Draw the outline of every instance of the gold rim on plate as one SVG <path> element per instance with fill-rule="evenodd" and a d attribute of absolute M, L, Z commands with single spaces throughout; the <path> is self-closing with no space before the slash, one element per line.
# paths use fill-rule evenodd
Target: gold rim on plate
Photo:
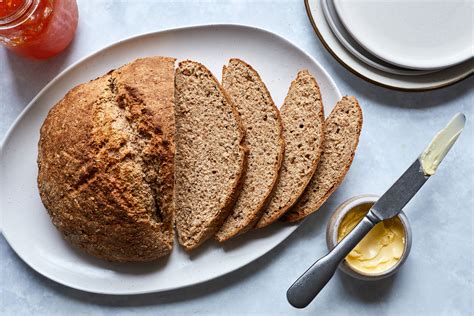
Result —
<path fill-rule="evenodd" d="M 329 46 L 324 39 L 317 26 L 312 15 L 310 7 L 309 0 L 304 0 L 306 11 L 313 28 L 324 48 L 331 54 L 334 59 L 338 62 L 345 68 L 355 75 L 362 79 L 378 86 L 398 91 L 409 92 L 422 92 L 435 90 L 450 86 L 460 82 L 466 79 L 474 74 L 474 72 L 469 72 L 464 76 L 452 82 L 447 83 L 437 86 L 426 88 L 403 88 L 382 83 L 376 81 L 361 74 L 352 68 L 338 57 L 338 56 Z"/>

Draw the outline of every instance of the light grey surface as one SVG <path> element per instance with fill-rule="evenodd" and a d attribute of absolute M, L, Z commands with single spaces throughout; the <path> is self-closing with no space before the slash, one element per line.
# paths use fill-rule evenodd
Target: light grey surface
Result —
<path fill-rule="evenodd" d="M 63 69 L 86 55 L 120 39 L 145 32 L 186 25 L 216 23 L 240 23 L 262 27 L 286 37 L 314 56 L 333 77 L 343 94 L 358 96 L 364 112 L 364 126 L 358 151 L 352 168 L 343 184 L 320 211 L 309 219 L 286 241 L 266 256 L 231 274 L 201 285 L 166 293 L 124 297 L 96 295 L 70 289 L 48 280 L 31 270 L 12 251 L 4 239 L 0 236 L 0 315 L 91 315 L 164 314 L 168 315 L 191 314 L 291 314 L 346 315 L 350 313 L 362 315 L 473 315 L 473 196 L 474 170 L 473 77 L 451 87 L 427 93 L 409 93 L 397 92 L 378 87 L 359 79 L 337 63 L 325 50 L 315 35 L 306 15 L 303 1 L 166 1 L 113 1 L 83 0 L 79 1 L 80 19 L 77 36 L 73 44 L 64 54 L 47 61 L 30 61 L 0 50 L 0 139 L 33 96 Z M 315 259 L 325 253 L 325 226 L 331 213 L 339 203 L 352 196 L 365 193 L 382 194 L 409 165 L 438 129 L 444 126 L 452 115 L 461 110 L 467 117 L 466 129 L 435 175 L 405 209 L 413 230 L 413 244 L 410 256 L 402 269 L 395 277 L 372 283 L 353 280 L 339 272 L 309 307 L 301 311 L 292 308 L 285 300 L 286 289 Z"/>

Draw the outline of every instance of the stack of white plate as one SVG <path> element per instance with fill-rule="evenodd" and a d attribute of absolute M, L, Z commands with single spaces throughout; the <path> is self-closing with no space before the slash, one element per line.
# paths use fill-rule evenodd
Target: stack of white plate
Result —
<path fill-rule="evenodd" d="M 341 64 L 354 73 L 371 82 L 390 88 L 409 91 L 423 91 L 443 87 L 459 81 L 474 73 L 474 23 L 473 18 L 474 0 L 377 0 L 305 0 L 308 15 L 317 34 L 325 47 Z"/>

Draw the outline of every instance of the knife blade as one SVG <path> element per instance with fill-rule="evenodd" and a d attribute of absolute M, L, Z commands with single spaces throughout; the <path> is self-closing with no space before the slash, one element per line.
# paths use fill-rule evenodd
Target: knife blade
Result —
<path fill-rule="evenodd" d="M 428 179 L 430 176 L 424 174 L 421 164 L 419 159 L 416 159 L 408 169 L 403 174 L 379 199 L 372 207 L 370 210 L 375 217 L 377 222 L 396 216 L 419 190 Z"/>
<path fill-rule="evenodd" d="M 465 126 L 465 115 L 459 112 L 451 120 L 445 128 L 437 133 L 429 145 L 402 175 L 382 196 L 371 208 L 366 215 L 351 232 L 336 245 L 328 254 L 317 261 L 293 283 L 287 292 L 287 298 L 290 304 L 298 308 L 306 307 L 318 294 L 333 276 L 339 264 L 378 222 L 396 216 L 420 189 L 430 176 L 434 174 L 440 163 L 456 141 Z"/>
<path fill-rule="evenodd" d="M 419 157 L 415 161 L 405 172 L 375 204 L 371 208 L 372 213 L 380 220 L 391 218 L 397 215 L 436 170 L 439 164 L 445 156 L 459 136 L 463 129 L 465 124 L 465 115 L 461 113 L 457 113 L 450 121 L 445 128 L 438 132 Z"/>

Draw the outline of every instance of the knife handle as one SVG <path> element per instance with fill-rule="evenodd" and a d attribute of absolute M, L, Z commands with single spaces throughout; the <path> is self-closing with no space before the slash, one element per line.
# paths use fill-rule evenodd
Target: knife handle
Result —
<path fill-rule="evenodd" d="M 380 220 L 370 211 L 354 228 L 354 229 L 331 250 L 328 254 L 317 261 L 305 272 L 301 275 L 287 291 L 287 298 L 290 304 L 297 308 L 305 308 L 318 294 L 332 277 L 337 269 L 338 266 L 342 261 L 363 238 Z"/>

